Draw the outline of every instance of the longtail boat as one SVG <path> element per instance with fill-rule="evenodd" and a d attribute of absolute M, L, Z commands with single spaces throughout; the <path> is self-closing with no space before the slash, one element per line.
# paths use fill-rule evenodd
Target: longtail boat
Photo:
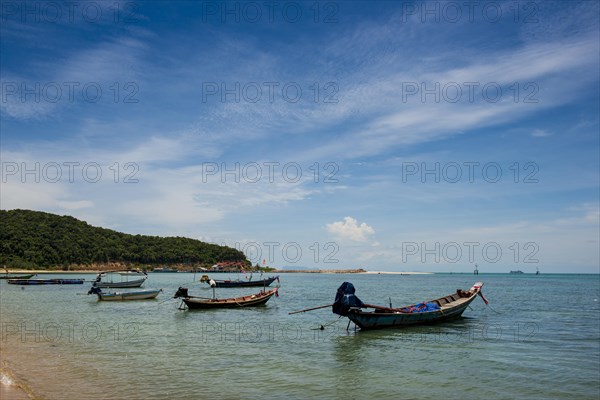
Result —
<path fill-rule="evenodd" d="M 15 274 L 7 273 L 9 274 L 4 273 L 2 274 L 0 274 L 0 280 L 13 279 L 29 279 L 35 276 L 37 274 Z"/>
<path fill-rule="evenodd" d="M 275 288 L 268 291 L 261 291 L 256 294 L 232 298 L 221 299 L 215 298 L 206 298 L 188 295 L 188 288 L 179 287 L 173 298 L 182 298 L 182 302 L 190 309 L 203 309 L 226 308 L 234 308 L 260 306 L 265 304 L 273 295 L 278 296 L 278 288 Z M 181 306 L 180 309 L 184 309 Z"/>
<path fill-rule="evenodd" d="M 276 279 L 279 283 L 279 276 L 268 277 L 268 278 L 257 280 L 249 280 L 245 281 L 241 280 L 212 280 L 206 275 L 203 275 L 200 280 L 201 282 L 205 282 L 210 285 L 211 280 L 217 285 L 214 287 L 223 288 L 246 287 L 265 287 L 270 286 Z"/>
<path fill-rule="evenodd" d="M 93 287 L 104 288 L 136 288 L 141 287 L 148 277 L 146 272 L 138 270 L 114 270 L 101 272 L 97 274 L 95 282 L 93 283 Z"/>
<path fill-rule="evenodd" d="M 100 288 L 96 287 L 92 287 L 88 292 L 88 294 L 96 294 L 99 301 L 115 301 L 136 300 L 140 300 L 153 299 L 157 297 L 160 292 L 162 292 L 162 289 L 152 289 L 132 291 L 120 292 L 103 292 Z"/>
<path fill-rule="evenodd" d="M 10 279 L 7 281 L 9 284 L 22 285 L 56 285 L 77 284 L 83 284 L 85 279 L 64 279 L 54 278 L 52 279 Z"/>
<path fill-rule="evenodd" d="M 459 318 L 472 301 L 479 295 L 487 305 L 488 302 L 481 292 L 482 282 L 475 283 L 468 291 L 458 290 L 453 294 L 413 305 L 397 308 L 393 308 L 368 304 L 363 303 L 355 294 L 354 286 L 348 282 L 344 282 L 338 289 L 332 308 L 333 313 L 347 317 L 358 326 L 361 330 L 365 330 L 423 324 L 430 324 Z M 362 311 L 370 308 L 374 311 Z"/>

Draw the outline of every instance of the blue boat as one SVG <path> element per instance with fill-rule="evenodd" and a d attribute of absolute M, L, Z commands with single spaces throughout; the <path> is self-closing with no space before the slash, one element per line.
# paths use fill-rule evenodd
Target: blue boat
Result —
<path fill-rule="evenodd" d="M 362 330 L 366 330 L 436 323 L 459 318 L 472 301 L 479 295 L 487 305 L 487 301 L 481 294 L 482 282 L 475 283 L 468 291 L 458 290 L 450 295 L 404 307 L 395 308 L 366 304 L 356 297 L 354 287 L 351 283 L 345 282 L 338 289 L 335 301 L 332 306 L 332 312 L 342 316 L 346 316 Z M 374 311 L 362 311 L 370 308 Z"/>
<path fill-rule="evenodd" d="M 0 280 L 15 279 L 28 279 L 33 277 L 37 274 L 15 274 L 5 273 L 0 275 Z"/>
<path fill-rule="evenodd" d="M 11 279 L 7 280 L 8 284 L 21 285 L 56 285 L 77 284 L 83 284 L 85 279 L 64 279 L 54 278 L 52 279 Z"/>

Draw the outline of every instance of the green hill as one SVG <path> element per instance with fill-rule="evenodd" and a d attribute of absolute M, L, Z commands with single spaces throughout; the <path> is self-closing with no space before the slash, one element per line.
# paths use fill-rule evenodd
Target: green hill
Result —
<path fill-rule="evenodd" d="M 0 210 L 0 265 L 5 265 L 9 268 L 63 268 L 74 265 L 82 266 L 96 264 L 119 263 L 129 265 L 140 265 L 153 266 L 182 264 L 198 266 L 207 266 L 222 261 L 241 261 L 249 265 L 244 254 L 240 251 L 226 246 L 221 246 L 183 237 L 163 237 L 126 234 L 111 230 L 92 226 L 73 217 L 28 210 Z"/>

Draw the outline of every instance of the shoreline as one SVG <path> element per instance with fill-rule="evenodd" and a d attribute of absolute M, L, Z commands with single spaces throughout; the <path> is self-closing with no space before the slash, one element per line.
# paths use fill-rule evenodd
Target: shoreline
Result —
<path fill-rule="evenodd" d="M 87 270 L 72 270 L 68 271 L 52 270 L 10 270 L 8 274 L 10 275 L 17 274 L 96 274 L 103 271 Z M 0 276 L 6 275 L 5 271 L 0 272 Z"/>
<path fill-rule="evenodd" d="M 342 269 L 338 270 L 275 270 L 268 273 L 269 274 L 307 273 L 316 274 L 362 274 L 401 275 L 432 275 L 436 273 L 432 272 L 404 271 L 372 271 L 361 269 Z M 67 271 L 53 270 L 32 270 L 16 269 L 9 271 L 9 274 L 97 274 L 104 271 L 102 270 L 71 270 Z M 239 271 L 196 271 L 197 274 L 201 273 L 205 274 L 216 273 L 239 273 Z M 176 273 L 192 273 L 194 272 L 179 271 Z M 6 272 L 0 272 L 1 277 Z M 149 274 L 154 274 L 150 270 Z"/>
<path fill-rule="evenodd" d="M 394 275 L 433 275 L 433 272 L 426 272 L 404 271 L 369 271 L 362 269 L 354 269 L 350 270 L 277 270 L 270 272 L 278 274 L 293 273 L 300 273 L 323 274 L 361 274 L 377 275 L 381 274 Z"/>

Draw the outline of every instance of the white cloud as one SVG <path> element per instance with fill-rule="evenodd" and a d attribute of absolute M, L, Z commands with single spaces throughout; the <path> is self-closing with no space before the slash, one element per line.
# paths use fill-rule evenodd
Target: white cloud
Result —
<path fill-rule="evenodd" d="M 4 150 L 0 154 L 3 164 L 3 180 L 0 201 L 2 209 L 23 208 L 72 215 L 98 225 L 131 233 L 154 233 L 195 236 L 201 233 L 206 234 L 206 227 L 242 210 L 254 212 L 264 206 L 285 207 L 294 202 L 302 201 L 325 191 L 333 192 L 336 188 L 315 188 L 312 176 L 306 175 L 296 182 L 288 182 L 278 174 L 272 182 L 265 170 L 258 182 L 249 182 L 240 178 L 241 172 L 235 177 L 230 174 L 226 180 L 219 174 L 205 176 L 202 164 L 178 167 L 170 166 L 156 166 L 157 162 L 169 162 L 184 155 L 190 147 L 184 135 L 177 139 L 153 137 L 150 141 L 121 151 L 89 150 L 77 144 L 60 148 L 42 141 L 30 144 L 27 152 Z M 93 162 L 101 172 L 101 179 L 95 182 L 83 175 L 83 166 Z M 52 162 L 61 171 L 59 179 L 54 182 L 49 181 L 56 176 L 55 167 L 46 171 L 45 166 Z M 125 160 L 141 160 L 134 164 L 135 168 L 128 167 Z M 75 162 L 72 173 L 66 165 L 66 161 Z M 220 164 L 219 169 L 231 169 L 233 164 Z M 24 175 L 24 169 L 38 172 Z M 94 175 L 96 171 L 93 167 L 90 173 Z M 6 165 L 14 168 L 5 170 Z M 73 156 L 79 150 L 79 157 Z"/>
<path fill-rule="evenodd" d="M 364 222 L 359 225 L 357 220 L 348 216 L 342 221 L 337 221 L 326 225 L 328 231 L 339 238 L 353 240 L 351 241 L 363 242 L 367 241 L 369 237 L 375 234 L 375 230 Z"/>

